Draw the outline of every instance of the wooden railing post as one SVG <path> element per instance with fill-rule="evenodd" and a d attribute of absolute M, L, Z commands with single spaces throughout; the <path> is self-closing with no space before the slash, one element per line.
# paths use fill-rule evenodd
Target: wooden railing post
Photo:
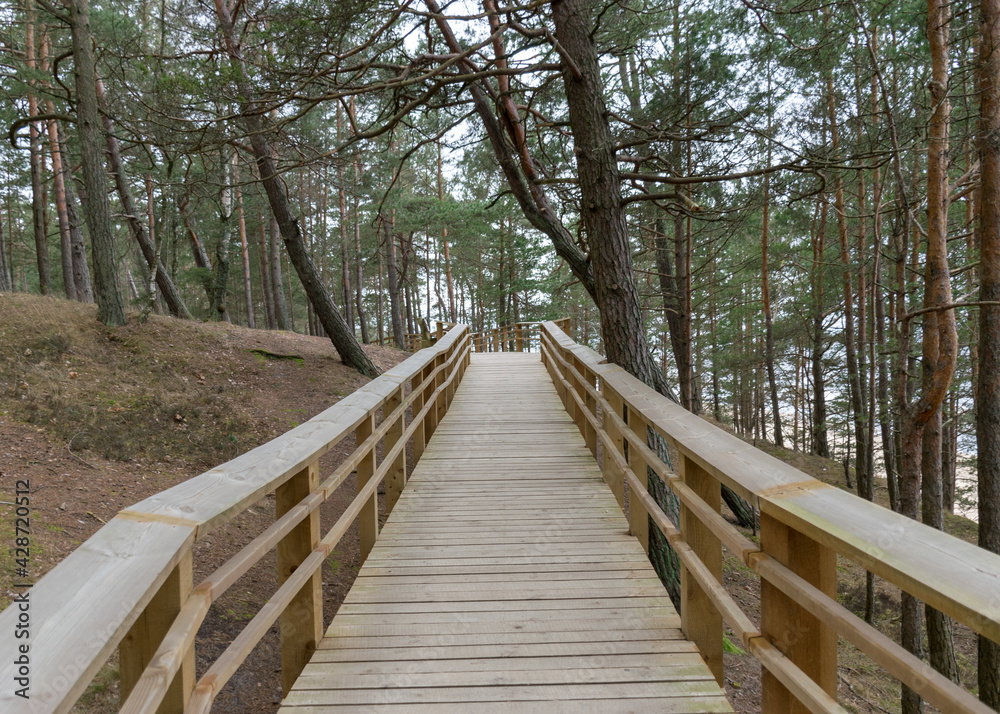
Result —
<path fill-rule="evenodd" d="M 637 538 L 642 546 L 644 551 L 648 553 L 649 547 L 649 519 L 646 512 L 639 502 L 630 496 L 629 501 L 629 514 L 630 534 Z M 630 449 L 628 461 L 631 470 L 644 489 L 648 489 L 648 474 L 646 461 L 636 450 Z M 638 412 L 630 408 L 627 412 L 627 423 L 629 428 L 643 444 L 647 442 L 647 423 Z"/>
<path fill-rule="evenodd" d="M 524 352 L 523 330 L 522 326 L 519 322 L 515 327 L 515 344 L 517 352 Z"/>
<path fill-rule="evenodd" d="M 152 658 L 193 587 L 192 552 L 187 550 L 155 595 L 119 644 L 120 694 L 121 702 L 124 703 Z M 157 714 L 181 714 L 189 701 L 195 683 L 195 655 L 193 645 L 185 655 L 181 667 L 157 710 Z"/>
<path fill-rule="evenodd" d="M 424 435 L 425 443 L 431 439 L 436 428 L 439 418 L 438 402 L 431 406 L 428 410 L 424 420 Z M 425 390 L 424 397 L 425 405 L 430 401 L 434 392 L 440 384 L 442 380 L 442 373 L 439 373 L 428 385 Z M 432 364 L 434 370 L 444 362 L 444 355 L 438 355 Z"/>
<path fill-rule="evenodd" d="M 614 494 L 620 508 L 624 511 L 624 476 L 616 460 L 604 454 L 603 471 L 604 479 Z M 616 424 L 609 415 L 603 414 L 603 426 L 614 446 L 617 451 L 624 456 L 626 454 L 624 437 Z M 619 417 L 623 417 L 623 402 L 620 396 L 602 380 L 601 389 L 602 394 L 611 407 Z"/>
<path fill-rule="evenodd" d="M 761 634 L 829 694 L 837 697 L 837 637 L 834 631 L 794 602 L 766 579 L 761 579 Z M 760 536 L 762 550 L 793 571 L 836 601 L 836 556 L 834 552 L 761 511 Z M 762 711 L 768 713 L 808 711 L 766 668 L 762 667 Z"/>
<path fill-rule="evenodd" d="M 437 341 L 444 337 L 445 332 L 444 325 L 441 321 L 436 321 L 436 335 Z"/>
<path fill-rule="evenodd" d="M 572 412 L 575 424 L 584 438 L 589 449 L 591 444 L 591 438 L 593 430 L 588 421 L 581 408 L 568 394 L 569 402 L 573 407 Z M 576 392 L 578 397 L 586 404 L 586 392 L 585 388 L 574 372 L 567 369 L 566 377 Z M 569 353 L 567 356 L 569 365 L 582 375 L 583 371 L 583 366 L 573 354 Z"/>
<path fill-rule="evenodd" d="M 433 362 L 422 369 L 419 374 L 413 377 L 411 383 L 411 388 L 417 392 L 411 405 L 412 414 L 416 415 L 424 407 L 426 390 L 418 388 L 428 377 L 433 368 Z M 425 419 L 420 419 L 415 427 L 412 439 L 413 459 L 414 467 L 418 462 L 426 447 L 427 439 L 425 432 Z"/>
<path fill-rule="evenodd" d="M 406 482 L 406 455 L 404 447 L 400 452 L 387 470 L 385 477 L 385 485 L 386 515 L 388 516 L 402 493 Z M 391 448 L 399 441 L 405 428 L 404 418 L 401 414 L 387 430 L 384 439 L 384 453 L 388 453 Z M 404 401 L 404 390 L 402 384 L 386 401 L 383 407 L 383 419 L 387 418 Z"/>
<path fill-rule="evenodd" d="M 321 574 L 318 570 L 296 594 L 280 617 L 281 673 L 283 694 L 287 694 L 310 658 L 323 634 L 323 606 Z M 277 546 L 278 582 L 283 584 L 318 544 L 320 539 L 319 511 L 316 509 L 284 537 Z M 276 517 L 280 518 L 319 486 L 319 461 L 314 461 L 275 489 Z"/>
<path fill-rule="evenodd" d="M 722 617 L 706 593 L 687 569 L 681 566 L 681 609 L 682 629 L 686 637 L 697 645 L 706 663 L 720 685 L 723 683 L 723 628 Z M 698 517 L 696 513 L 682 504 L 680 506 L 680 531 L 685 541 L 718 581 L 722 583 L 722 549 L 720 540 Z M 685 484 L 692 489 L 699 498 L 715 511 L 721 510 L 721 486 L 718 480 L 682 453 L 679 457 L 678 472 Z"/>
<path fill-rule="evenodd" d="M 359 521 L 360 563 L 363 564 L 374 545 L 378 534 L 378 506 L 377 489 L 362 507 L 358 517 Z M 373 447 L 370 452 L 359 462 L 357 469 L 357 491 L 361 490 L 373 476 L 376 469 L 376 454 Z M 356 443 L 361 445 L 375 430 L 374 414 L 369 413 L 356 430 Z"/>
<path fill-rule="evenodd" d="M 494 328 L 492 332 L 492 336 L 493 352 L 500 352 L 499 335 L 499 328 Z"/>
<path fill-rule="evenodd" d="M 452 382 L 440 392 L 436 398 L 435 408 L 432 410 L 436 412 L 435 427 L 435 431 L 437 426 L 443 419 L 447 411 L 449 405 L 454 382 Z M 447 369 L 443 369 L 436 378 L 437 388 L 441 387 L 447 379 L 448 375 Z M 449 356 L 447 352 L 440 354 L 440 364 L 446 364 Z"/>
<path fill-rule="evenodd" d="M 587 425 L 586 438 L 587 445 L 596 460 L 597 457 L 597 449 L 598 439 L 596 430 L 588 419 Z M 593 416 L 597 417 L 597 401 L 588 390 L 584 389 L 583 398 L 587 408 Z M 596 388 L 597 384 L 597 377 L 581 363 L 579 369 L 589 385 Z"/>

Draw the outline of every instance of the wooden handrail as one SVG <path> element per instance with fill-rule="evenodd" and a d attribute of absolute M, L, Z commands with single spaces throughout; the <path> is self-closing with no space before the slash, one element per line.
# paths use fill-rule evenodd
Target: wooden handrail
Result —
<path fill-rule="evenodd" d="M 306 581 L 318 580 L 318 567 L 359 513 L 363 529 L 377 535 L 376 489 L 381 479 L 404 465 L 402 477 L 386 478 L 387 490 L 401 489 L 405 478 L 404 450 L 411 438 L 415 463 L 469 364 L 468 326 L 458 325 L 441 338 L 307 422 L 235 459 L 124 510 L 31 588 L 31 700 L 18 699 L 10 686 L 0 689 L 0 711 L 68 712 L 116 645 L 123 648 L 122 688 L 126 711 L 183 711 L 194 685 L 193 648 L 194 636 L 214 600 L 270 550 L 318 527 L 318 508 L 357 468 L 360 492 L 325 539 L 313 543 L 269 602 L 237 640 L 210 671 L 212 680 L 203 679 L 191 706 L 211 698 L 288 603 L 302 595 Z M 289 486 L 310 482 L 317 484 L 306 489 L 271 526 L 195 588 L 190 583 L 192 545 L 272 491 L 290 493 Z M 360 444 L 321 485 L 317 479 L 319 457 L 357 429 Z M 11 683 L 16 675 L 17 639 L 0 637 L 0 678 Z M 13 632 L 18 618 L 17 607 L 8 607 L 0 616 L 1 631 Z M 283 648 L 316 646 L 299 632 L 287 637 L 282 629 Z M 384 457 L 362 485 L 363 464 L 375 462 L 375 447 L 384 440 Z M 125 681 L 125 660 L 133 671 L 140 659 L 135 679 Z M 374 419 L 381 412 L 381 423 L 375 428 Z M 414 412 L 406 424 L 406 411 Z"/>
<path fill-rule="evenodd" d="M 540 322 L 517 322 L 511 324 L 477 332 L 470 332 L 469 337 L 472 350 L 476 352 L 531 352 L 533 345 L 539 345 L 540 333 Z"/>
<path fill-rule="evenodd" d="M 769 456 L 676 405 L 586 347 L 576 344 L 553 322 L 542 323 L 542 357 L 565 404 L 585 436 L 592 434 L 602 442 L 602 471 L 622 506 L 628 483 L 628 500 L 635 530 L 641 529 L 647 513 L 674 548 L 682 565 L 682 589 L 691 601 L 702 595 L 720 617 L 718 627 L 692 636 L 682 608 L 685 631 L 704 653 L 721 652 L 723 618 L 774 679 L 764 678 L 764 711 L 788 711 L 790 695 L 809 711 L 840 711 L 836 699 L 836 634 L 843 636 L 929 702 L 945 711 L 990 712 L 987 706 L 839 604 L 830 592 L 828 574 L 800 571 L 801 563 L 788 559 L 788 544 L 763 536 L 759 547 L 720 516 L 718 506 L 703 499 L 696 484 L 699 476 L 730 486 L 762 511 L 762 529 L 768 520 L 792 532 L 795 544 L 825 563 L 836 564 L 820 551 L 842 554 L 994 640 L 1000 639 L 1000 557 L 821 482 Z M 705 562 L 720 554 L 722 545 L 758 574 L 774 593 L 762 595 L 762 628 L 754 628 Z M 669 485 L 682 505 L 681 528 L 677 527 L 651 498 L 639 476 L 649 468 Z M 764 599 L 777 593 L 816 621 L 791 634 L 788 622 L 796 613 L 766 607 Z M 659 435 L 679 450 L 679 473 L 672 471 L 649 445 Z M 692 542 L 684 527 L 696 520 L 715 541 L 708 549 L 703 536 Z M 821 587 L 810 580 L 817 577 L 824 582 Z"/>

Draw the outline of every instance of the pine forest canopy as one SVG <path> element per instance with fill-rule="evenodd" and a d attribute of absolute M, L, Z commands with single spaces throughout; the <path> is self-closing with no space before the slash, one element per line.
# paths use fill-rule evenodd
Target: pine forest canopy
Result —
<path fill-rule="evenodd" d="M 571 0 L 517 4 L 406 0 L 213 0 L 17 0 L 2 7 L 2 117 L 10 136 L 0 154 L 0 290 L 36 291 L 99 304 L 99 318 L 111 326 L 125 321 L 125 308 L 329 336 L 346 363 L 371 376 L 376 369 L 358 343 L 396 341 L 434 320 L 470 323 L 474 331 L 514 322 L 573 316 L 577 337 L 687 408 L 779 446 L 840 459 L 865 499 L 885 484 L 893 509 L 941 528 L 943 511 L 970 510 L 980 519 L 980 545 L 1000 553 L 1000 183 L 997 134 L 1000 129 L 1000 3 L 822 2 Z M 947 621 L 904 600 L 903 640 L 918 652 L 925 618 L 932 664 L 948 670 Z M 980 694 L 1000 707 L 1000 652 L 986 641 L 980 645 Z M 904 711 L 916 711 L 912 693 L 904 692 Z"/>

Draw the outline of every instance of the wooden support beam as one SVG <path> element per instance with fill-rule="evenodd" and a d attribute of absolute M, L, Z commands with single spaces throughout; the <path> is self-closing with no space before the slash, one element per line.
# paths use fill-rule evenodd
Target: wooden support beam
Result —
<path fill-rule="evenodd" d="M 588 421 L 585 439 L 588 448 L 596 459 L 597 457 L 597 450 L 598 438 L 597 431 L 589 420 Z M 587 408 L 595 418 L 597 415 L 597 400 L 588 389 L 584 391 L 583 398 Z M 595 374 L 582 365 L 581 373 L 586 379 L 591 386 L 596 388 L 597 382 L 597 378 Z"/>
<path fill-rule="evenodd" d="M 402 493 L 407 478 L 406 469 L 406 454 L 403 448 L 386 471 L 385 482 L 386 514 L 388 516 Z M 405 428 L 403 415 L 400 415 L 389 428 L 384 438 L 384 453 L 388 453 L 401 437 Z M 404 401 L 404 389 L 401 385 L 386 401 L 383 407 L 383 418 L 387 418 Z"/>
<path fill-rule="evenodd" d="M 286 695 L 313 654 L 323 634 L 323 607 L 321 574 L 318 570 L 303 586 L 290 602 L 280 619 L 282 690 Z M 287 580 L 319 543 L 320 535 L 319 511 L 316 509 L 277 543 L 278 586 Z M 319 486 L 319 461 L 314 461 L 275 490 L 276 517 L 280 518 Z"/>
<path fill-rule="evenodd" d="M 425 434 L 425 438 L 428 442 L 435 431 L 440 418 L 444 414 L 443 409 L 439 409 L 440 403 L 440 399 L 436 404 L 429 409 L 425 418 L 424 430 Z M 442 371 L 429 383 L 425 390 L 424 397 L 424 403 L 427 404 L 432 398 L 434 392 L 444 379 Z M 434 369 L 443 364 L 447 358 L 443 354 L 436 357 L 432 363 Z"/>
<path fill-rule="evenodd" d="M 515 343 L 517 352 L 525 352 L 524 345 L 523 330 L 522 326 L 519 322 L 515 327 Z"/>
<path fill-rule="evenodd" d="M 360 536 L 360 557 L 361 565 L 365 562 L 378 536 L 378 512 L 377 489 L 375 489 L 370 498 L 362 507 L 358 516 Z M 359 463 L 357 469 L 357 490 L 360 492 L 372 477 L 376 468 L 376 455 L 374 447 Z M 370 413 L 356 429 L 356 443 L 360 444 L 372 434 L 375 428 L 374 415 Z"/>
<path fill-rule="evenodd" d="M 119 644 L 120 701 L 124 703 L 146 668 L 193 588 L 192 552 L 188 550 L 170 574 Z M 182 714 L 189 700 L 195 683 L 195 654 L 193 645 L 184 656 L 184 660 L 164 698 L 157 710 L 157 714 Z"/>
<path fill-rule="evenodd" d="M 411 382 L 411 388 L 417 392 L 411 406 L 411 413 L 416 416 L 423 407 L 425 402 L 425 390 L 419 388 L 419 385 L 427 379 L 433 369 L 433 365 L 428 365 L 421 370 L 418 376 L 414 377 Z M 425 420 L 420 418 L 414 429 L 414 433 L 412 439 L 412 453 L 414 466 L 418 463 L 425 449 L 428 438 L 425 433 Z"/>
<path fill-rule="evenodd" d="M 629 512 L 630 534 L 636 537 L 640 542 L 645 552 L 649 550 L 649 517 L 639 502 L 630 496 L 629 501 Z M 629 449 L 629 464 L 633 473 L 644 489 L 648 489 L 648 479 L 647 464 L 640 454 L 635 450 Z M 627 410 L 627 422 L 629 427 L 643 443 L 647 441 L 647 423 L 639 413 L 631 408 Z"/>
<path fill-rule="evenodd" d="M 787 596 L 777 587 L 761 579 L 761 633 L 780 651 L 831 696 L 837 697 L 837 637 L 834 631 Z M 760 533 L 762 550 L 836 601 L 836 553 L 765 513 L 761 513 Z M 762 711 L 766 713 L 800 713 L 808 711 L 774 675 L 762 667 Z"/>
<path fill-rule="evenodd" d="M 591 440 L 591 434 L 593 430 L 582 409 L 571 396 L 567 395 L 569 401 L 568 406 L 575 423 L 581 434 L 585 439 L 589 448 Z M 573 387 L 580 399 L 585 402 L 586 398 L 586 390 L 584 386 L 572 371 L 568 369 L 568 374 L 564 375 Z M 583 370 L 581 365 L 574 355 L 569 354 L 569 364 L 575 368 L 578 373 L 582 374 Z"/>
<path fill-rule="evenodd" d="M 603 466 L 604 479 L 614 494 L 620 508 L 624 511 L 624 474 L 617 465 L 615 460 L 605 455 Z M 619 453 L 626 455 L 624 438 L 614 421 L 605 414 L 603 421 L 603 427 Z M 623 403 L 621 397 L 612 389 L 602 382 L 601 388 L 603 396 L 614 409 L 619 416 L 623 416 Z"/>
<path fill-rule="evenodd" d="M 697 645 L 702 655 L 719 684 L 723 684 L 723 629 L 721 613 L 716 609 L 710 597 L 686 568 L 681 566 L 681 599 L 682 629 L 687 637 Z M 722 577 L 722 552 L 721 541 L 698 517 L 696 512 L 686 507 L 682 503 L 680 507 L 680 530 L 685 542 L 689 545 L 711 574 L 721 583 Z M 721 509 L 721 485 L 716 479 L 691 459 L 681 454 L 679 458 L 679 474 L 684 483 L 716 513 Z"/>

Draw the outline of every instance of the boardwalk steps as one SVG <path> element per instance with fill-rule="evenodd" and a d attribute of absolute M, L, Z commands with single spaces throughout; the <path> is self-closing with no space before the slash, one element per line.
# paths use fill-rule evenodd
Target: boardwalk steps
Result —
<path fill-rule="evenodd" d="M 679 619 L 638 541 L 628 534 L 629 525 L 580 434 L 561 403 L 536 353 L 475 354 L 446 417 L 442 420 L 326 635 L 284 702 L 281 714 L 300 714 L 318 707 L 333 711 L 645 711 L 726 712 L 732 710 L 694 645 L 684 640 Z"/>

